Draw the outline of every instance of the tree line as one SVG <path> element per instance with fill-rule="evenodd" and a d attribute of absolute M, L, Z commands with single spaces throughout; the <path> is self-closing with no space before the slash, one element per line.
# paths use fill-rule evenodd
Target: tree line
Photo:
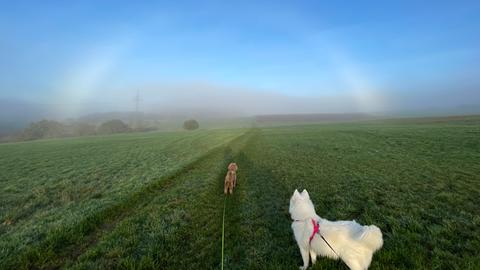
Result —
<path fill-rule="evenodd" d="M 124 133 L 134 131 L 127 124 L 120 120 L 110 120 L 105 122 L 98 126 L 92 124 L 81 122 L 75 122 L 66 124 L 52 120 L 42 120 L 37 122 L 32 123 L 17 136 L 17 139 L 22 140 L 32 140 L 46 138 L 71 137 L 81 136 L 104 135 L 119 133 Z"/>
<path fill-rule="evenodd" d="M 137 132 L 141 132 L 157 130 L 157 127 L 139 127 L 133 128 L 121 120 L 117 119 L 104 122 L 98 126 L 93 124 L 82 122 L 63 123 L 52 120 L 42 120 L 37 122 L 33 122 L 20 133 L 15 136 L 14 141 L 23 141 L 50 138 L 73 137 L 116 134 L 120 133 Z M 183 122 L 183 128 L 187 130 L 194 130 L 199 128 L 198 122 L 193 119 Z"/>

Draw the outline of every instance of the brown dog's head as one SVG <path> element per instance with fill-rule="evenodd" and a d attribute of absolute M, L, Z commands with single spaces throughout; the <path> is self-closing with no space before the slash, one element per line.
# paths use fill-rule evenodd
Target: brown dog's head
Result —
<path fill-rule="evenodd" d="M 230 163 L 228 166 L 228 170 L 231 171 L 237 171 L 238 167 L 236 163 Z"/>

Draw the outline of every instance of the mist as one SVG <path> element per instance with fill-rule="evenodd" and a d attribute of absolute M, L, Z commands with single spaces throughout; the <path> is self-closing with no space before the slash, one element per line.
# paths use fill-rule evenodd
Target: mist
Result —
<path fill-rule="evenodd" d="M 448 112 L 460 107 L 477 107 L 480 103 L 480 92 L 476 85 L 461 89 L 444 87 L 428 92 L 423 91 L 416 94 L 395 93 L 366 91 L 362 93 L 358 91 L 351 93 L 344 90 L 342 94 L 328 95 L 290 95 L 279 92 L 244 88 L 240 87 L 215 85 L 210 83 L 149 83 L 126 89 L 113 89 L 106 91 L 92 92 L 91 96 L 80 99 L 65 99 L 66 96 L 78 96 L 65 90 L 62 101 L 53 98 L 40 102 L 30 101 L 12 98 L 0 100 L 2 104 L 1 112 L 2 120 L 14 120 L 25 121 L 43 118 L 50 118 L 60 120 L 79 117 L 95 113 L 136 111 L 136 104 L 135 98 L 138 92 L 139 98 L 138 108 L 139 112 L 192 117 L 199 116 L 217 118 L 242 117 L 270 114 L 350 113 L 369 113 L 379 115 L 391 115 L 432 110 Z"/>
<path fill-rule="evenodd" d="M 278 4 L 274 9 L 268 4 L 250 4 L 192 3 L 181 6 L 161 4 L 153 6 L 126 4 L 97 6 L 93 3 L 81 3 L 76 6 L 32 3 L 9 5 L 0 11 L 0 60 L 0 125 L 18 126 L 44 118 L 62 121 L 96 113 L 119 112 L 133 112 L 137 110 L 135 98 L 139 92 L 138 112 L 176 117 L 231 118 L 270 114 L 355 113 L 390 116 L 480 113 L 480 64 L 478 4 L 432 6 L 420 3 L 410 5 L 376 4 L 374 9 L 361 6 L 346 8 L 333 5 L 299 4 Z"/>

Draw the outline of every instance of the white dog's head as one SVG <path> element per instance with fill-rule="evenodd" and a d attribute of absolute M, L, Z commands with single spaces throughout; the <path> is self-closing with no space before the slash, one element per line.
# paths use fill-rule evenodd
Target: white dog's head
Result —
<path fill-rule="evenodd" d="M 306 189 L 304 189 L 300 194 L 296 188 L 290 200 L 289 212 L 293 220 L 304 220 L 316 216 L 315 210 L 312 202 Z"/>

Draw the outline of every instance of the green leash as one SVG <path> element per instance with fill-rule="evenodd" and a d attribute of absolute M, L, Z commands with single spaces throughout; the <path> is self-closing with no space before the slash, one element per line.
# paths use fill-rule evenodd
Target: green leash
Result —
<path fill-rule="evenodd" d="M 221 260 L 221 269 L 223 270 L 224 268 L 224 235 L 225 215 L 226 201 L 227 195 L 225 195 L 224 198 L 223 216 L 222 227 L 222 243 Z"/>

